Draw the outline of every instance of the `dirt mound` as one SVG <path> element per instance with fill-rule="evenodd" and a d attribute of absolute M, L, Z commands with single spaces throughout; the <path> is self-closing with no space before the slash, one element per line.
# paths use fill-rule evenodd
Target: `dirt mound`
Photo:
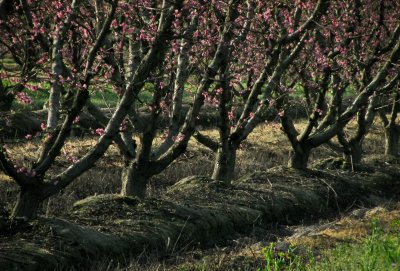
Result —
<path fill-rule="evenodd" d="M 29 112 L 7 113 L 3 113 L 0 117 L 0 136 L 8 138 L 21 137 L 26 136 L 24 135 L 30 134 L 35 135 L 36 133 L 41 131 L 41 123 L 45 121 L 47 113 L 44 109 L 40 111 Z"/>
<path fill-rule="evenodd" d="M 379 203 L 385 197 L 393 197 L 398 191 L 400 179 L 394 169 L 399 168 L 396 161 L 392 161 L 391 167 L 384 167 L 386 161 L 372 159 L 370 163 L 376 163 L 376 167 L 386 170 L 371 172 L 325 171 L 312 170 L 301 171 L 279 167 L 263 172 L 253 173 L 229 184 L 214 181 L 206 177 L 192 177 L 183 179 L 174 185 L 160 198 L 143 200 L 115 195 L 99 195 L 77 202 L 71 212 L 63 219 L 53 219 L 42 218 L 28 223 L 17 231 L 1 232 L 0 253 L 0 265 L 8 270 L 52 270 L 60 268 L 60 264 L 77 266 L 82 269 L 96 258 L 111 258 L 122 262 L 130 257 L 145 253 L 155 254 L 161 256 L 186 247 L 206 247 L 234 234 L 248 232 L 255 228 L 266 228 L 272 223 L 293 224 L 318 217 L 328 217 L 354 204 L 373 205 Z M 3 227 L 13 227 L 12 221 L 3 222 Z"/>

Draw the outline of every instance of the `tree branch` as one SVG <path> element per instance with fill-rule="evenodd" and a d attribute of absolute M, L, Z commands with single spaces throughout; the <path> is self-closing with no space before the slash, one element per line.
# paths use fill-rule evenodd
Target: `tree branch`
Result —
<path fill-rule="evenodd" d="M 193 135 L 194 138 L 201 144 L 205 146 L 214 152 L 217 152 L 219 146 L 217 142 L 211 138 L 205 135 L 204 135 L 198 131 L 196 131 Z"/>
<path fill-rule="evenodd" d="M 93 64 L 94 58 L 100 48 L 100 44 L 102 43 L 105 38 L 105 34 L 108 30 L 115 13 L 117 6 L 118 0 L 114 0 L 113 3 L 112 8 L 108 17 L 94 45 L 90 51 L 88 60 L 86 65 L 85 72 L 85 79 L 84 84 L 86 84 L 85 88 L 83 87 L 77 91 L 72 108 L 66 117 L 62 126 L 58 132 L 57 137 L 51 147 L 48 151 L 46 155 L 43 155 L 43 159 L 39 160 L 35 169 L 39 174 L 43 174 L 49 169 L 56 158 L 59 154 L 61 149 L 64 145 L 64 143 L 71 129 L 72 124 L 75 119 L 80 113 L 88 98 L 88 89 L 91 77 L 89 76 L 90 70 Z"/>

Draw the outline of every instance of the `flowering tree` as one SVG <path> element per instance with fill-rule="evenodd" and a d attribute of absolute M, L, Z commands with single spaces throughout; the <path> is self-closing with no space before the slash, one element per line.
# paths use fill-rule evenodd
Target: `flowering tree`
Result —
<path fill-rule="evenodd" d="M 37 72 L 34 68 L 39 55 L 38 48 L 33 40 L 33 37 L 29 37 L 33 24 L 32 16 L 26 16 L 27 24 L 22 23 L 15 15 L 22 16 L 27 13 L 25 8 L 27 4 L 26 1 L 22 1 L 21 7 L 10 0 L 3 0 L 0 4 L 0 24 L 1 28 L 0 32 L 3 38 L 0 42 L 0 53 L 1 57 L 10 56 L 18 68 L 18 77 L 14 76 L 10 77 L 10 73 L 15 74 L 14 69 L 8 70 L 5 64 L 1 66 L 0 87 L 0 110 L 8 111 L 11 107 L 11 104 L 15 98 L 24 103 L 30 103 L 31 99 L 22 91 L 26 85 L 31 79 L 35 77 Z M 48 48 L 48 44 L 45 43 L 41 33 L 36 36 L 40 36 L 44 46 Z"/>
<path fill-rule="evenodd" d="M 398 16 L 398 4 L 385 1 L 357 1 L 351 6 L 347 7 L 354 16 L 354 26 L 352 31 L 353 37 L 349 38 L 349 47 L 345 50 L 342 49 L 343 58 L 345 58 L 346 51 L 350 50 L 357 54 L 362 56 L 358 60 L 353 62 L 354 57 L 348 55 L 347 62 L 347 69 L 351 71 L 353 78 L 352 80 L 346 79 L 349 83 L 356 86 L 356 89 L 361 90 L 371 81 L 372 77 L 383 57 L 393 48 L 395 40 L 400 34 L 400 28 L 396 27 L 396 22 L 392 19 Z M 399 74 L 395 70 L 391 70 L 389 76 L 388 83 L 375 91 L 369 99 L 368 105 L 362 106 L 359 110 L 356 117 L 357 124 L 355 133 L 351 135 L 346 135 L 342 130 L 338 135 L 339 142 L 343 145 L 345 157 L 346 161 L 350 164 L 360 164 L 362 156 L 362 147 L 363 141 L 371 126 L 375 117 L 378 107 L 382 107 L 384 101 L 383 96 L 391 95 L 394 90 L 397 83 Z M 363 32 L 368 34 L 361 35 Z"/>
<path fill-rule="evenodd" d="M 310 32 L 327 9 L 330 1 L 319 1 L 315 4 L 308 3 L 288 5 L 284 4 L 275 6 L 276 3 L 263 3 L 259 1 L 248 1 L 246 8 L 246 13 L 241 20 L 246 22 L 242 27 L 238 27 L 239 31 L 236 38 L 232 40 L 231 46 L 239 49 L 233 50 L 231 57 L 219 75 L 219 82 L 216 86 L 213 100 L 219 111 L 219 137 L 217 141 L 202 135 L 199 131 L 195 135 L 196 139 L 216 152 L 216 158 L 212 178 L 223 181 L 230 181 L 234 176 L 235 163 L 237 150 L 241 144 L 259 123 L 264 122 L 266 113 L 271 104 L 271 95 L 287 69 L 299 55 Z M 243 100 L 243 110 L 237 118 L 238 110 L 234 105 L 237 99 Z M 241 85 L 244 79 L 246 86 Z"/>
<path fill-rule="evenodd" d="M 272 74 L 276 66 L 283 71 L 295 57 L 296 53 L 278 61 L 281 46 L 298 42 L 302 36 L 314 25 L 313 20 L 318 20 L 326 6 L 326 1 L 320 1 L 309 18 L 305 15 L 298 19 L 298 29 L 276 41 L 271 39 L 268 44 L 275 44 L 270 48 L 255 45 L 254 40 L 260 41 L 272 33 L 255 33 L 248 40 L 248 34 L 261 25 L 250 26 L 252 21 L 259 20 L 259 24 L 269 23 L 270 18 L 268 14 L 269 8 L 260 3 L 255 7 L 256 3 L 252 1 L 229 1 L 228 3 L 218 2 L 208 5 L 202 5 L 202 9 L 197 8 L 196 13 L 192 11 L 186 26 L 181 31 L 183 35 L 180 50 L 176 50 L 173 45 L 169 54 L 173 56 L 174 50 L 178 52 L 178 58 L 174 80 L 170 80 L 171 76 L 164 76 L 167 69 L 163 68 L 164 80 L 154 85 L 163 87 L 155 90 L 152 103 L 150 108 L 151 118 L 143 128 L 140 114 L 134 113 L 131 119 L 140 132 L 140 141 L 139 150 L 136 156 L 124 171 L 122 194 L 144 196 L 147 180 L 164 169 L 185 151 L 190 137 L 194 132 L 196 138 L 217 152 L 215 169 L 213 175 L 215 179 L 224 180 L 231 180 L 234 169 L 236 151 L 240 144 L 263 118 L 262 116 L 267 106 L 257 98 L 267 80 L 268 74 Z M 232 103 L 236 90 L 232 87 L 234 83 L 239 81 L 239 74 L 244 72 L 249 66 L 253 68 L 260 77 L 247 101 L 245 112 L 238 121 L 238 129 L 232 132 L 232 138 L 228 140 L 233 119 Z M 201 135 L 195 128 L 200 109 L 204 102 L 208 102 L 219 108 L 220 126 L 220 143 Z M 171 102 L 170 123 L 164 141 L 153 149 L 153 140 L 157 130 L 156 121 L 164 105 Z M 182 95 L 185 89 L 185 84 L 190 77 L 197 77 L 198 84 L 192 105 L 184 121 L 180 125 L 182 102 Z M 204 68 L 204 72 L 201 76 L 190 74 L 190 70 L 185 67 L 191 64 L 196 66 L 195 73 Z M 256 46 L 247 52 L 247 57 L 240 56 L 247 46 Z M 186 17 L 184 8 L 181 14 L 175 14 L 180 21 Z M 274 55 L 268 64 L 263 63 L 271 51 Z M 258 55 L 259 61 L 251 63 L 252 55 Z M 197 57 L 189 57 L 192 51 L 200 53 Z M 192 39 L 200 39 L 200 44 L 194 45 Z M 247 60 L 247 66 L 240 65 L 243 60 Z M 301 46 L 297 46 L 293 51 L 299 51 Z M 255 114 L 251 111 L 260 107 Z M 257 117 L 254 121 L 249 115 Z M 164 93 L 164 100 L 159 94 Z M 202 66 L 202 62 L 210 63 Z M 210 19 L 212 24 L 207 23 Z"/>
<path fill-rule="evenodd" d="M 88 153 L 71 166 L 56 176 L 52 177 L 46 175 L 63 147 L 72 125 L 88 100 L 90 83 L 104 69 L 100 69 L 102 58 L 107 54 L 104 50 L 113 20 L 124 11 L 116 0 L 108 3 L 100 1 L 75 1 L 60 3 L 56 1 L 48 3 L 47 7 L 52 7 L 55 25 L 47 25 L 51 31 L 49 36 L 53 42 L 53 52 L 51 56 L 52 70 L 50 77 L 52 87 L 50 95 L 53 100 L 49 110 L 49 121 L 51 127 L 46 127 L 46 135 L 39 159 L 22 165 L 14 161 L 9 157 L 6 147 L 2 146 L 0 152 L 0 168 L 20 185 L 21 189 L 19 198 L 12 215 L 30 217 L 36 214 L 39 204 L 48 197 L 57 193 L 72 182 L 82 173 L 93 166 L 96 161 L 102 156 L 115 137 L 124 118 L 128 113 L 131 105 L 142 88 L 147 77 L 164 56 L 164 42 L 170 39 L 172 33 L 171 28 L 174 16 L 174 11 L 180 9 L 182 1 L 169 2 L 165 0 L 160 7 L 158 26 L 149 44 L 149 48 L 138 65 L 121 98 L 119 105 L 96 146 Z M 69 104 L 68 109 L 64 114 L 62 123 L 58 124 L 59 117 L 59 98 L 64 92 L 66 96 L 63 102 Z M 27 2 L 28 7 L 36 7 L 34 2 Z M 78 37 L 86 37 L 85 40 L 73 40 Z M 99 16 L 90 16 L 93 11 L 97 12 Z M 27 11 L 34 12 L 38 9 L 31 8 Z M 43 25 L 40 20 L 35 25 Z M 20 19 L 18 12 L 15 20 Z"/>
<path fill-rule="evenodd" d="M 399 78 L 396 68 L 400 55 L 400 28 L 397 2 L 360 0 L 349 3 L 328 0 L 287 2 L 283 1 L 235 0 L 223 1 L 164 0 L 118 1 L 85 0 L 55 1 L 18 1 L 2 0 L 0 4 L 0 12 L 1 54 L 10 55 L 18 67 L 18 74 L 2 69 L 0 90 L 12 89 L 2 97 L 11 97 L 27 103 L 32 102 L 23 90 L 27 88 L 34 90 L 39 87 L 33 80 L 49 82 L 50 86 L 47 124 L 43 124 L 43 141 L 36 159 L 13 160 L 4 143 L 0 149 L 0 169 L 15 180 L 22 187 L 13 215 L 30 217 L 34 216 L 41 202 L 67 186 L 99 160 L 114 141 L 117 145 L 125 162 L 122 177 L 122 194 L 143 197 L 149 177 L 161 172 L 185 151 L 192 135 L 216 152 L 213 179 L 228 181 L 233 178 L 237 149 L 258 124 L 264 121 L 266 112 L 271 108 L 276 108 L 284 131 L 294 149 L 290 166 L 301 169 L 306 168 L 311 150 L 327 142 L 337 135 L 349 158 L 358 161 L 362 141 L 372 122 L 380 93 L 391 92 Z M 82 156 L 71 159 L 73 164 L 53 177 L 49 174 L 80 114 L 85 109 L 95 117 L 100 127 L 95 131 L 100 137 L 95 146 Z M 218 139 L 208 138 L 195 129 L 200 111 L 205 102 L 213 105 L 219 112 Z M 108 119 L 90 100 L 90 93 L 108 84 L 119 96 L 119 103 Z M 304 129 L 296 127 L 287 109 L 293 106 L 293 90 L 302 90 L 307 106 L 311 113 Z M 161 128 L 157 122 L 163 113 L 169 116 L 168 127 L 160 144 L 155 142 Z M 352 137 L 344 134 L 344 128 L 356 114 L 358 129 Z M 346 109 L 343 105 L 344 93 L 350 88 L 354 89 L 353 102 Z M 386 121 L 386 126 L 395 127 L 398 100 L 395 96 L 391 119 Z M 182 113 L 184 96 L 193 96 L 186 117 Z M 151 101 L 141 101 L 140 95 L 145 87 L 151 91 Z M 147 105 L 147 112 L 139 111 L 139 104 Z M 139 141 L 135 142 L 132 135 L 139 136 Z M 390 142 L 398 143 L 396 137 Z"/>
<path fill-rule="evenodd" d="M 282 113 L 281 118 L 282 129 L 288 137 L 293 149 L 293 155 L 289 165 L 295 168 L 306 169 L 311 150 L 325 143 L 338 134 L 344 144 L 343 129 L 358 112 L 359 119 L 357 134 L 347 142 L 351 143 L 350 152 L 351 156 L 359 160 L 354 146 L 360 143 L 365 136 L 367 123 L 372 123 L 373 117 L 366 115 L 369 97 L 372 97 L 369 113 L 374 107 L 374 94 L 388 89 L 392 86 L 396 70 L 394 65 L 398 62 L 400 55 L 399 22 L 395 20 L 398 9 L 387 3 L 387 13 L 381 14 L 384 18 L 382 22 L 375 20 L 380 11 L 369 1 L 357 1 L 353 3 L 336 3 L 330 7 L 334 11 L 328 12 L 329 16 L 322 22 L 326 27 L 315 32 L 314 42 L 307 46 L 303 57 L 299 58 L 297 69 L 310 69 L 296 73 L 303 76 L 302 80 L 305 90 L 316 89 L 317 93 L 312 97 L 306 95 L 306 99 L 313 102 L 313 109 L 306 127 L 300 132 L 289 115 Z M 283 112 L 291 105 L 289 97 L 285 91 L 289 80 L 280 82 L 280 90 L 276 93 L 278 109 Z M 346 108 L 341 107 L 343 96 L 348 86 L 354 88 L 357 94 L 350 105 Z M 331 101 L 327 105 L 327 98 L 330 91 Z M 386 29 L 384 33 L 377 30 L 382 28 Z M 358 20 L 354 18 L 358 16 L 363 16 Z M 343 13 L 337 14 L 339 9 Z M 312 56 L 313 61 L 308 60 Z M 354 80 L 360 77 L 360 81 Z"/>
<path fill-rule="evenodd" d="M 139 113 L 131 112 L 131 119 L 139 131 L 140 143 L 138 153 L 124 170 L 122 177 L 122 194 L 144 197 L 147 182 L 150 177 L 161 172 L 185 151 L 189 140 L 194 132 L 200 110 L 204 102 L 205 96 L 208 92 L 223 64 L 229 57 L 229 45 L 234 36 L 233 22 L 237 17 L 237 8 L 240 1 L 232 0 L 227 3 L 207 4 L 200 5 L 193 2 L 187 8 L 175 13 L 175 25 L 180 26 L 175 28 L 180 31 L 177 34 L 183 37 L 180 41 L 180 49 L 178 42 L 174 41 L 167 57 L 171 57 L 177 53 L 177 63 L 171 66 L 165 65 L 162 72 L 164 76 L 156 83 L 152 102 L 150 106 L 150 120 L 144 124 Z M 182 99 L 190 74 L 188 67 L 197 65 L 197 71 L 201 70 L 201 60 L 208 64 L 203 66 L 204 72 L 196 76 L 198 83 L 191 107 L 186 116 L 182 123 Z M 168 130 L 162 143 L 158 146 L 153 143 L 157 130 L 157 119 L 163 110 L 168 109 L 165 104 L 171 104 L 171 110 Z M 170 76 L 165 76 L 170 68 L 175 72 L 175 76 L 172 81 Z M 190 57 L 194 50 L 202 54 L 197 57 Z M 194 39 L 200 39 L 200 44 L 194 46 Z M 211 18 L 213 23 L 207 22 Z M 212 47 L 212 40 L 216 45 Z"/>

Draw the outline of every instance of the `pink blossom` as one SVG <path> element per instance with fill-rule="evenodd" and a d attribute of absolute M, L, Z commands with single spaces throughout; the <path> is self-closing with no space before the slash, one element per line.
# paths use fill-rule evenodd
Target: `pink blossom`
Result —
<path fill-rule="evenodd" d="M 271 17 L 271 11 L 268 7 L 263 14 L 262 15 L 262 16 L 264 20 L 264 21 L 268 21 Z"/>
<path fill-rule="evenodd" d="M 78 160 L 76 156 L 70 155 L 69 154 L 66 156 L 67 160 L 68 161 L 72 163 L 76 163 Z"/>
<path fill-rule="evenodd" d="M 177 136 L 173 136 L 172 139 L 174 142 L 180 142 L 184 140 L 185 136 L 186 135 L 180 134 Z"/>
<path fill-rule="evenodd" d="M 73 124 L 78 124 L 80 121 L 80 116 L 78 116 L 74 119 Z"/>
<path fill-rule="evenodd" d="M 17 101 L 24 104 L 32 104 L 33 102 L 33 100 L 24 92 L 18 92 L 16 96 Z"/>
<path fill-rule="evenodd" d="M 223 88 L 219 88 L 215 90 L 215 94 L 217 95 L 221 95 L 223 92 Z"/>
<path fill-rule="evenodd" d="M 120 126 L 119 129 L 120 132 L 126 131 L 127 125 L 126 127 L 126 123 L 127 122 L 123 121 Z"/>
<path fill-rule="evenodd" d="M 214 98 L 211 100 L 211 104 L 215 107 L 218 107 L 220 105 L 220 101 L 216 98 Z"/>
<path fill-rule="evenodd" d="M 324 113 L 324 111 L 320 109 L 316 109 L 315 113 L 316 112 L 319 116 L 322 116 Z"/>
<path fill-rule="evenodd" d="M 25 135 L 25 138 L 28 140 L 32 139 L 32 134 L 29 134 Z"/>
<path fill-rule="evenodd" d="M 104 135 L 104 129 L 102 128 L 97 128 L 95 131 L 95 133 L 99 135 L 100 136 Z"/>
<path fill-rule="evenodd" d="M 17 173 L 21 173 L 27 175 L 25 176 L 34 177 L 36 176 L 36 171 L 32 169 L 30 169 L 24 166 L 17 166 L 16 164 L 16 169 Z"/>
<path fill-rule="evenodd" d="M 38 90 L 38 86 L 32 85 L 27 85 L 29 84 L 25 85 L 26 88 L 32 91 L 36 92 Z"/>
<path fill-rule="evenodd" d="M 45 123 L 41 123 L 41 128 L 44 132 L 45 131 L 47 127 Z"/>
<path fill-rule="evenodd" d="M 234 118 L 235 117 L 233 111 L 229 111 L 228 114 L 228 119 L 232 121 Z"/>
<path fill-rule="evenodd" d="M 62 15 L 64 14 L 60 11 L 56 13 L 57 17 L 60 19 L 62 19 L 64 15 Z"/>

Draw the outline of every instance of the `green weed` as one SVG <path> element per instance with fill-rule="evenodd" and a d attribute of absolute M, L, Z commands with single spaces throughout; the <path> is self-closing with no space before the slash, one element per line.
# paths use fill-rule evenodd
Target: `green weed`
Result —
<path fill-rule="evenodd" d="M 400 237 L 398 233 L 394 232 L 386 232 L 379 227 L 379 223 L 376 221 L 372 221 L 371 235 L 360 242 L 360 243 L 341 245 L 326 254 L 326 258 L 309 270 L 359 270 L 363 271 L 390 270 L 399 270 L 400 266 Z"/>
<path fill-rule="evenodd" d="M 387 231 L 383 230 L 379 225 L 378 221 L 373 221 L 371 225 L 371 235 L 357 243 L 345 244 L 338 245 L 335 249 L 324 251 L 320 255 L 316 256 L 311 253 L 307 256 L 294 254 L 295 249 L 291 246 L 287 252 L 275 252 L 275 246 L 272 242 L 269 247 L 264 247 L 262 251 L 265 258 L 265 269 L 258 269 L 259 271 L 263 270 L 268 271 L 288 270 L 299 271 L 334 271 L 338 270 L 355 271 L 379 271 L 400 270 L 400 236 L 397 230 L 400 221 L 391 222 L 391 230 Z"/>
<path fill-rule="evenodd" d="M 265 260 L 265 267 L 262 269 L 258 269 L 258 271 L 264 270 L 265 271 L 291 270 L 303 270 L 302 265 L 305 259 L 302 255 L 297 255 L 295 246 L 290 246 L 287 251 L 283 252 L 275 252 L 275 243 L 271 243 L 268 247 L 264 247 L 262 250 Z"/>

